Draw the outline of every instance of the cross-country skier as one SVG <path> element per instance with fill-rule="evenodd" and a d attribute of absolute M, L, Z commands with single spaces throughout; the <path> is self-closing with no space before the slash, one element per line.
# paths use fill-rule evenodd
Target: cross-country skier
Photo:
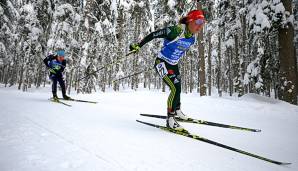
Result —
<path fill-rule="evenodd" d="M 65 55 L 65 51 L 61 49 L 57 51 L 58 52 L 54 55 L 52 55 L 52 54 L 48 56 L 43 60 L 46 66 L 48 67 L 50 74 L 49 76 L 52 81 L 52 86 L 53 100 L 54 100 L 58 101 L 57 90 L 57 82 L 59 82 L 60 86 L 62 91 L 63 99 L 68 100 L 70 99 L 70 97 L 66 95 L 66 92 L 65 83 L 63 79 L 63 72 L 66 66 L 66 61 L 64 57 Z"/>
<path fill-rule="evenodd" d="M 181 110 L 180 96 L 181 90 L 181 79 L 178 66 L 178 63 L 181 58 L 186 52 L 195 42 L 195 38 L 194 34 L 198 33 L 202 29 L 205 22 L 205 18 L 202 10 L 193 10 L 180 20 L 178 25 L 173 26 L 164 28 L 151 33 L 144 38 L 141 42 L 134 44 L 130 44 L 130 50 L 139 51 L 142 46 L 150 41 L 155 38 L 164 38 L 163 46 L 160 52 L 155 61 L 155 68 L 158 73 L 163 80 L 169 87 L 171 91 L 167 101 L 167 127 L 174 129 L 183 131 L 185 129 L 176 121 L 175 116 L 184 119 L 188 118 Z"/>

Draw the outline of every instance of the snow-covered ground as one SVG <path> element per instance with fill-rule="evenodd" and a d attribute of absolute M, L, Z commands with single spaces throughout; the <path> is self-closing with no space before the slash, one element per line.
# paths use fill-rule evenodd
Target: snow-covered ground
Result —
<path fill-rule="evenodd" d="M 239 99 L 231 97 L 201 97 L 197 94 L 182 94 L 183 111 L 191 117 L 216 122 L 261 129 L 263 132 L 257 133 L 185 123 L 181 124 L 191 132 L 221 143 L 272 159 L 292 163 L 292 165 L 280 166 L 266 162 L 209 144 L 159 130 L 136 122 L 137 119 L 160 124 L 165 124 L 165 120 L 141 117 L 138 113 L 165 114 L 166 101 L 168 93 L 144 90 L 134 92 L 129 90 L 118 92 L 111 91 L 104 93 L 99 92 L 89 95 L 80 95 L 72 94 L 73 98 L 98 101 L 98 104 L 92 104 L 73 102 L 68 102 L 72 107 L 66 106 L 48 101 L 51 92 L 49 88 L 45 88 L 24 93 L 13 88 L 4 88 L 1 84 L 0 93 L 0 171 L 7 171 L 15 170 L 20 171 L 45 171 L 78 170 L 87 171 L 98 170 L 133 171 L 137 170 L 160 171 L 188 170 L 202 171 L 298 171 L 298 107 L 284 102 L 250 94 Z"/>

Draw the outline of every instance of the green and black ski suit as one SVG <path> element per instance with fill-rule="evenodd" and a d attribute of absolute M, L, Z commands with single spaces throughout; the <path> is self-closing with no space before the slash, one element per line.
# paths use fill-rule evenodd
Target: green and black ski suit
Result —
<path fill-rule="evenodd" d="M 180 59 L 190 47 L 192 45 L 195 43 L 195 38 L 188 30 L 184 28 L 180 25 L 175 25 L 177 26 L 168 27 L 151 33 L 142 40 L 138 45 L 141 47 L 148 42 L 155 38 L 164 38 L 164 44 L 160 52 L 155 61 L 155 68 L 158 73 L 163 80 L 170 88 L 171 92 L 168 98 L 167 103 L 168 113 L 172 113 L 176 110 L 179 110 L 181 105 L 180 101 L 181 87 L 181 78 L 179 70 L 178 63 Z"/>

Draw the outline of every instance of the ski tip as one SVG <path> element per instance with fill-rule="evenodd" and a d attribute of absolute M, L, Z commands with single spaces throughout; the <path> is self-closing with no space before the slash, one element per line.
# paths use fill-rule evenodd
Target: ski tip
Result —
<path fill-rule="evenodd" d="M 86 103 L 96 104 L 99 102 L 94 102 L 90 101 Z"/>
<path fill-rule="evenodd" d="M 262 130 L 258 129 L 254 132 L 262 132 L 260 131 Z"/>
<path fill-rule="evenodd" d="M 289 165 L 293 163 L 291 163 L 281 163 L 278 165 Z"/>
<path fill-rule="evenodd" d="M 153 124 L 145 122 L 143 121 L 137 120 L 135 121 L 146 125 L 151 125 Z"/>
<path fill-rule="evenodd" d="M 136 121 L 136 122 L 147 125 L 149 125 L 149 123 L 143 121 L 137 120 Z"/>

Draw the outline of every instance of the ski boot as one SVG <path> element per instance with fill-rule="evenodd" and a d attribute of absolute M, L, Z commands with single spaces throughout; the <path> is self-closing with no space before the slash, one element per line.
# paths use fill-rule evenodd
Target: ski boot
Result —
<path fill-rule="evenodd" d="M 179 109 L 175 111 L 176 115 L 176 117 L 181 118 L 179 119 L 187 120 L 189 117 L 184 114 L 181 110 L 182 109 Z"/>
<path fill-rule="evenodd" d="M 175 117 L 175 115 L 176 117 L 175 112 L 168 112 L 168 116 L 166 121 L 167 123 L 167 127 L 178 131 L 185 132 L 189 132 L 185 129 L 176 121 Z"/>
<path fill-rule="evenodd" d="M 63 99 L 66 100 L 71 100 L 71 98 L 65 94 L 63 94 Z"/>
<path fill-rule="evenodd" d="M 58 96 L 55 94 L 53 94 L 53 99 L 52 97 L 53 101 L 58 102 L 59 100 Z"/>
<path fill-rule="evenodd" d="M 187 120 L 189 117 L 182 112 L 181 107 L 181 103 L 179 103 L 176 108 L 175 111 L 176 117 L 181 118 L 179 119 Z"/>

